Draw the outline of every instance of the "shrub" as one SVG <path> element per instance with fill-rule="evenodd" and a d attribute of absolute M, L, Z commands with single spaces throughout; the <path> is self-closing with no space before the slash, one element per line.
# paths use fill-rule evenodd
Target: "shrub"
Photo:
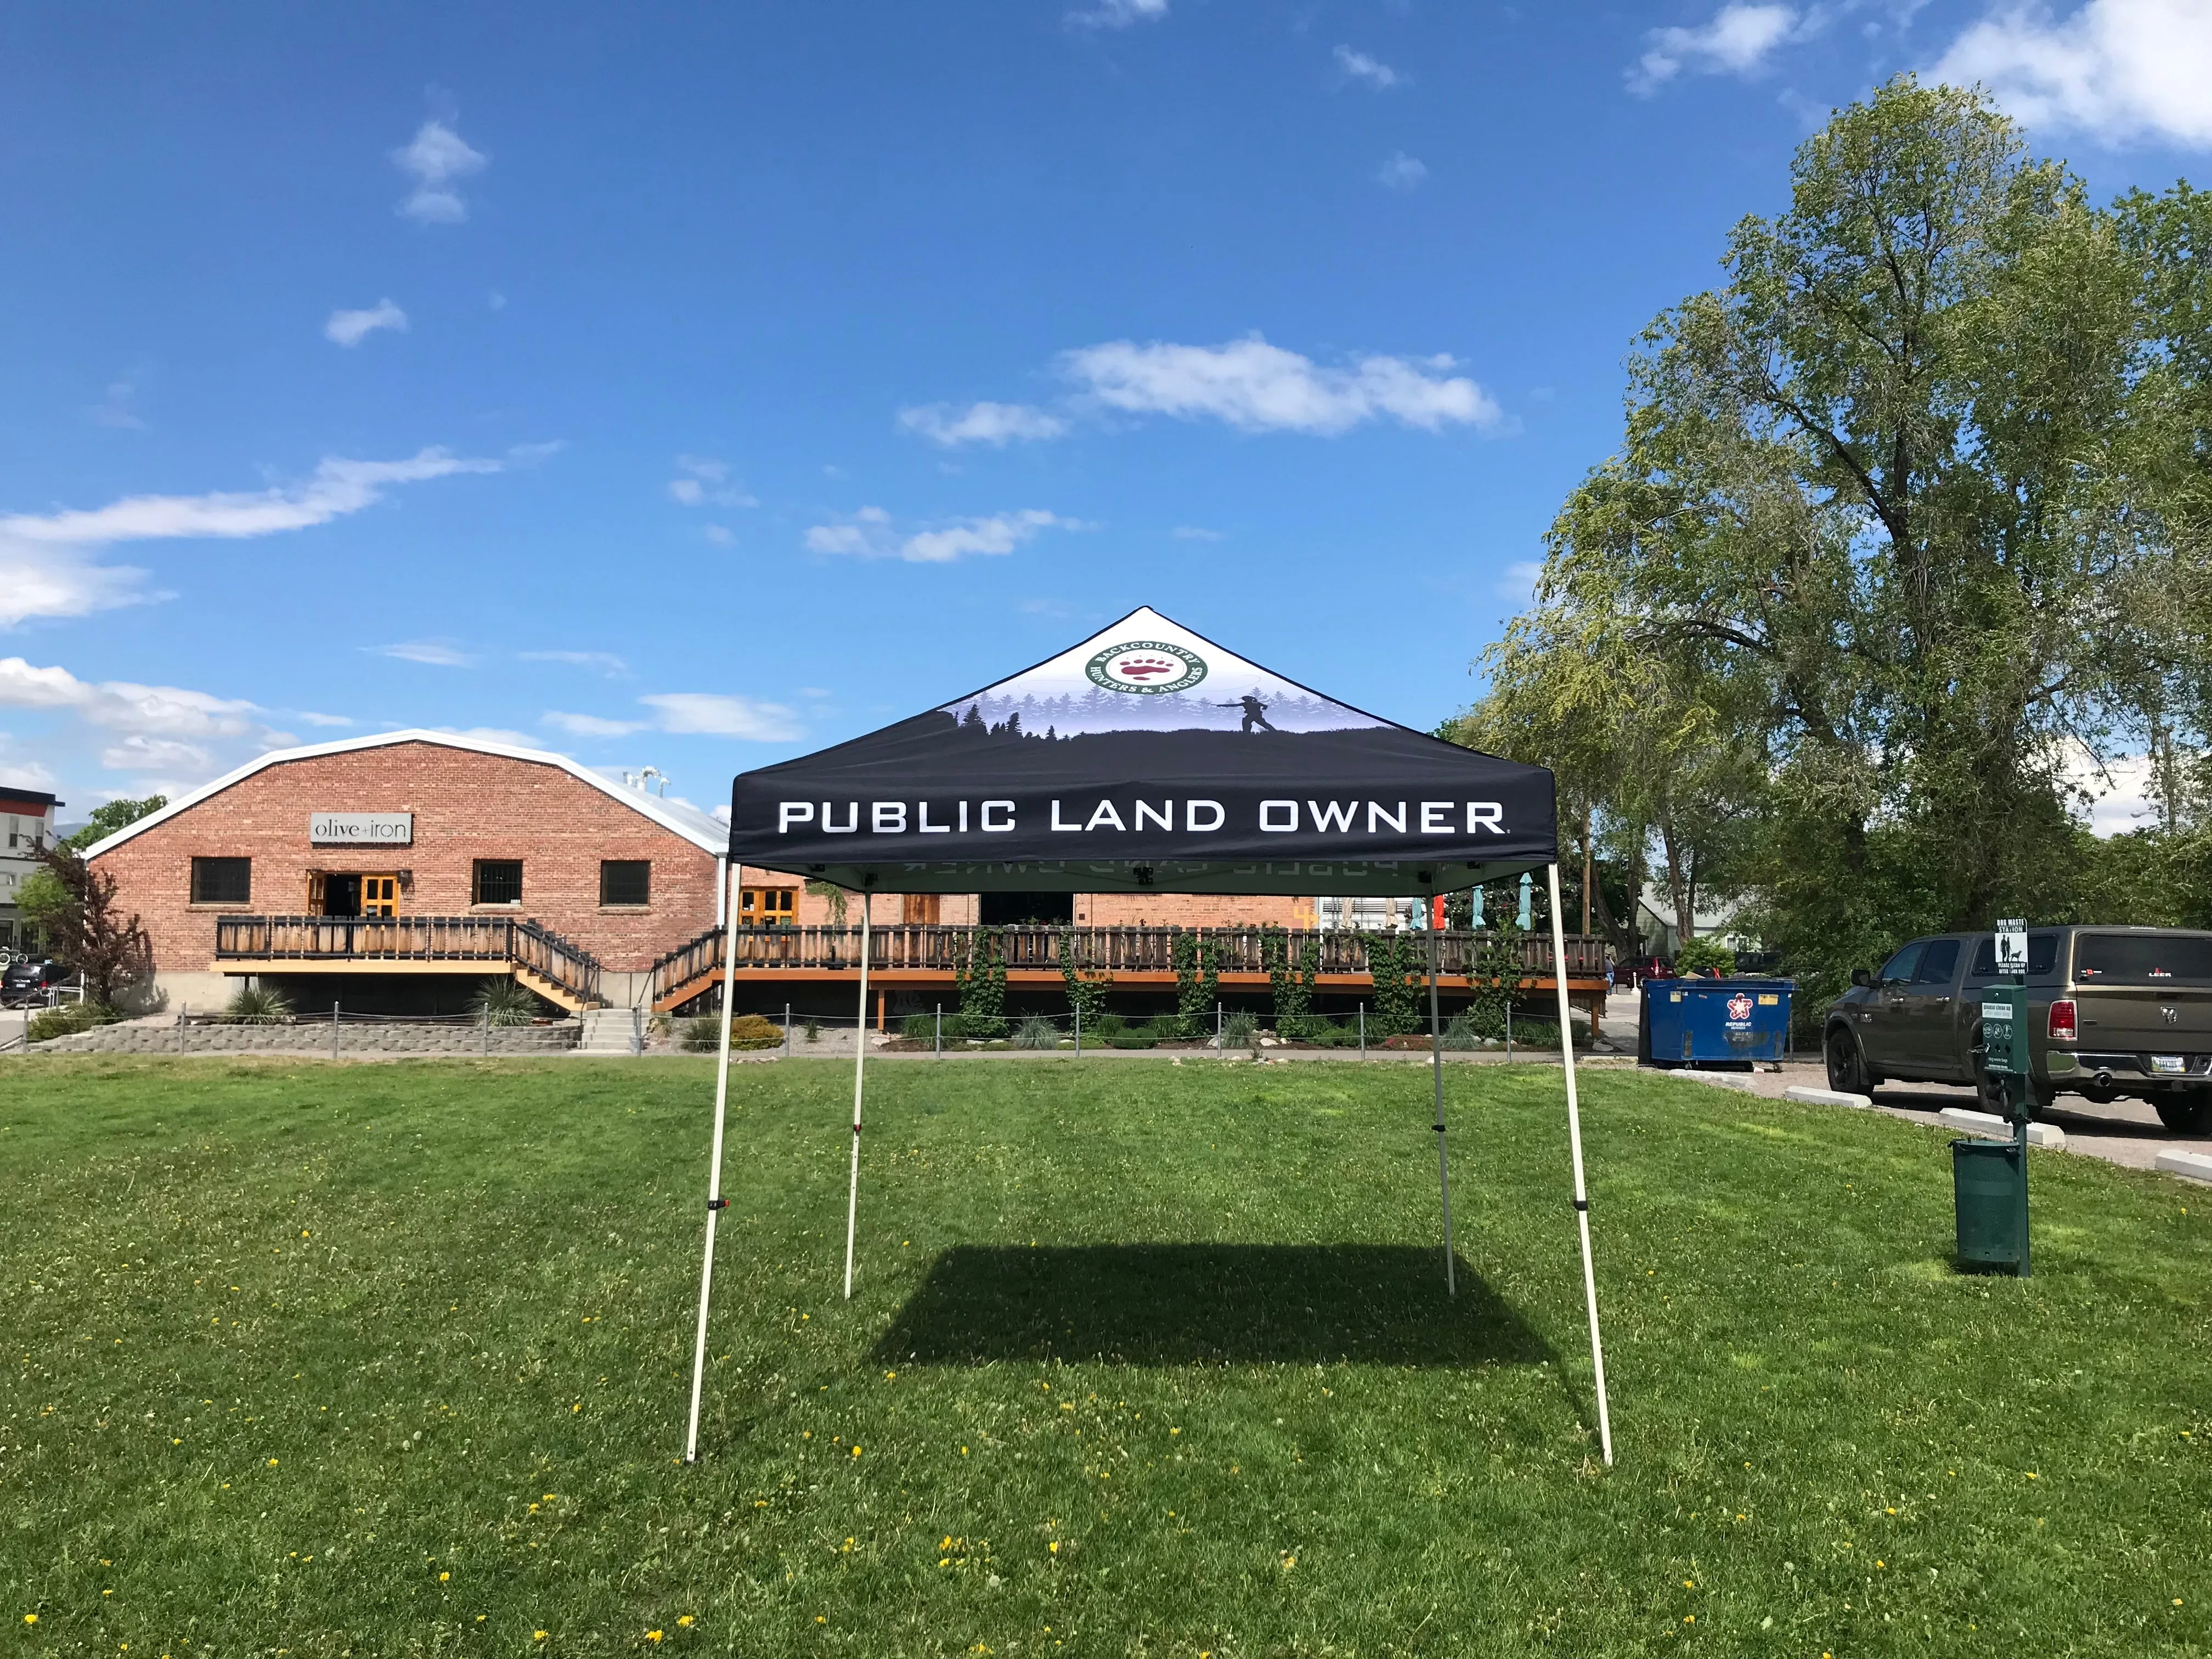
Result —
<path fill-rule="evenodd" d="M 1447 1024 L 1442 1034 L 1441 1043 L 1444 1048 L 1456 1050 L 1475 1049 L 1480 1047 L 1486 1034 L 1478 1029 L 1478 1023 L 1472 1012 L 1463 1012 L 1454 1015 Z"/>
<path fill-rule="evenodd" d="M 270 988 L 241 983 L 223 1011 L 224 1023 L 247 1025 L 265 1025 L 291 1023 L 294 1011 L 288 999 L 280 992 Z"/>
<path fill-rule="evenodd" d="M 1684 942 L 1675 954 L 1674 965 L 1678 973 L 1686 975 L 1693 971 L 1702 975 L 1733 975 L 1736 969 L 1736 958 L 1734 951 L 1712 939 L 1694 937 Z"/>
<path fill-rule="evenodd" d="M 1046 1049 L 1057 1048 L 1059 1031 L 1052 1021 L 1041 1015 L 1032 1015 L 1022 1019 L 1013 1032 L 1012 1042 L 1014 1048 L 1024 1049 Z"/>
<path fill-rule="evenodd" d="M 1079 957 L 1087 956 L 1088 938 L 1079 941 L 1073 928 L 1063 929 L 1059 939 L 1059 960 L 1073 1014 L 1079 1014 L 1081 1025 L 1086 1033 L 1102 1024 L 1106 1016 L 1106 1000 L 1111 987 L 1111 975 L 1087 961 L 1079 963 Z"/>
<path fill-rule="evenodd" d="M 1129 1029 L 1128 1021 L 1120 1014 L 1102 1012 L 1094 1018 L 1086 1011 L 1081 1030 L 1085 1039 L 1109 1042 L 1117 1035 Z"/>
<path fill-rule="evenodd" d="M 86 1000 L 67 1001 L 34 1015 L 27 1025 L 27 1040 L 32 1043 L 81 1032 L 118 1021 L 123 1017 L 118 1011 Z"/>
<path fill-rule="evenodd" d="M 1104 1039 L 1108 1045 L 1118 1049 L 1148 1049 L 1153 1048 L 1160 1039 L 1154 1030 L 1148 1027 L 1126 1027 L 1114 1031 Z"/>
<path fill-rule="evenodd" d="M 822 1028 L 819 1019 L 811 1016 L 804 1021 L 803 1029 L 805 1041 L 810 1043 L 817 1043 L 820 1040 Z"/>
<path fill-rule="evenodd" d="M 485 980 L 469 1006 L 470 1013 L 495 1027 L 529 1024 L 543 1016 L 545 1006 L 533 992 L 511 979 L 492 978 Z"/>
<path fill-rule="evenodd" d="M 1293 958 L 1285 930 L 1272 926 L 1261 930 L 1261 960 L 1270 979 L 1276 1034 L 1285 1042 L 1302 1040 L 1311 1020 L 1311 1006 L 1320 964 L 1321 945 L 1317 939 L 1308 939 Z"/>
<path fill-rule="evenodd" d="M 759 1013 L 733 1016 L 731 1024 L 731 1047 L 732 1051 L 765 1049 L 781 1046 L 784 1039 L 781 1027 Z M 693 1052 L 720 1052 L 720 1024 L 719 1015 L 701 1016 L 685 1022 L 682 1041 L 684 1049 Z"/>
<path fill-rule="evenodd" d="M 1185 1037 L 1200 1036 L 1211 1025 L 1218 989 L 1218 946 L 1211 940 L 1201 941 L 1194 932 L 1177 931 L 1171 945 L 1171 958 L 1176 976 L 1178 1006 L 1176 1025 L 1177 1034 Z"/>
<path fill-rule="evenodd" d="M 1224 1049 L 1233 1048 L 1249 1048 L 1254 1045 L 1258 1030 L 1258 1019 L 1249 1012 L 1228 1013 L 1224 1019 L 1222 1030 L 1222 1042 Z"/>
<path fill-rule="evenodd" d="M 933 1013 L 908 1015 L 901 1021 L 900 1034 L 904 1040 L 923 1044 L 933 1044 L 937 1036 L 937 1017 Z"/>

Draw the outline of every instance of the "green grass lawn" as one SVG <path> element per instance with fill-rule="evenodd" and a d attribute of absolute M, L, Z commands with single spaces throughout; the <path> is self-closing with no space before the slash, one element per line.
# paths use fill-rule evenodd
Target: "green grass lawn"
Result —
<path fill-rule="evenodd" d="M 1427 1072 L 1413 1066 L 1066 1061 L 884 1064 L 872 1073 L 855 1300 L 840 1297 L 850 1072 L 802 1060 L 737 1071 L 702 1462 L 681 1465 L 712 1075 L 707 1062 L 295 1064 L 37 1059 L 0 1063 L 0 1324 L 12 1346 L 0 1429 L 0 1650 L 164 1657 L 276 1654 L 1260 1655 L 2204 1653 L 2212 1644 L 2212 1194 L 2064 1155 L 2033 1155 L 2036 1277 L 2022 1283 L 1952 1273 L 1948 1138 L 1898 1121 L 1613 1073 L 1587 1080 L 1586 1120 L 1619 1465 L 1598 1465 L 1558 1073 L 1530 1066 L 1449 1073 L 1461 1294 L 1443 1297 Z"/>

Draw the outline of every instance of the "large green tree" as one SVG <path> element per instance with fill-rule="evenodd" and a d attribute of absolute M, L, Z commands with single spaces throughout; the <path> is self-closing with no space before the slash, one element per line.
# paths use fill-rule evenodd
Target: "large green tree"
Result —
<path fill-rule="evenodd" d="M 2177 659 L 2205 635 L 2205 408 L 2204 199 L 2181 189 L 2100 211 L 2063 167 L 2029 157 L 2014 127 L 1978 94 L 1899 78 L 1832 118 L 1796 156 L 1787 211 L 1743 219 L 1728 239 L 1723 284 L 1662 314 L 1632 356 L 1624 444 L 1574 492 L 1553 526 L 1536 606 L 1487 657 L 1492 690 L 1467 723 L 1510 754 L 1559 764 L 1633 835 L 1671 815 L 1710 838 L 1729 884 L 1749 894 L 1767 941 L 1826 982 L 1913 930 L 1986 923 L 1994 914 L 2069 915 L 2082 890 L 2074 781 L 2100 757 L 2166 747 L 2173 755 L 2169 830 L 2184 815 L 2183 757 L 2202 750 L 2208 706 L 2203 653 Z"/>

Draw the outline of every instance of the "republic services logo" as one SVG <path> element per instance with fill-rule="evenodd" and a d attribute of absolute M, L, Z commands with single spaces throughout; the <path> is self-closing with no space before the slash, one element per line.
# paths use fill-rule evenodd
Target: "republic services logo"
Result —
<path fill-rule="evenodd" d="M 1110 647 L 1094 655 L 1086 665 L 1086 677 L 1097 685 L 1113 691 L 1141 695 L 1158 695 L 1186 690 L 1201 682 L 1208 672 L 1206 662 L 1194 653 L 1179 646 L 1155 641 L 1137 641 Z"/>
<path fill-rule="evenodd" d="M 1738 1022 L 1747 1022 L 1751 1018 L 1753 1012 L 1753 1004 L 1749 996 L 1739 992 L 1729 998 L 1726 1006 L 1726 1013 L 1729 1020 Z"/>

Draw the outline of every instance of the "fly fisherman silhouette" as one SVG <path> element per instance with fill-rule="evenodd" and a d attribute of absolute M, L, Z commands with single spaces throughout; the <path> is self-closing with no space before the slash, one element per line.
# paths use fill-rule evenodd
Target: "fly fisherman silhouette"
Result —
<path fill-rule="evenodd" d="M 1257 729 L 1275 732 L 1279 731 L 1264 718 L 1267 704 L 1254 695 L 1246 695 L 1237 702 L 1224 702 L 1214 705 L 1226 708 L 1242 708 L 1243 713 L 1240 732 L 1248 734 Z"/>

